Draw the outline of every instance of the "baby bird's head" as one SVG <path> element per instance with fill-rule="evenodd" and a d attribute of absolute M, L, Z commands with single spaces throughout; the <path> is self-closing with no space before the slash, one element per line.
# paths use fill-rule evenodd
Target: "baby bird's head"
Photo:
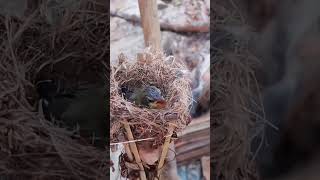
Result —
<path fill-rule="evenodd" d="M 145 90 L 146 96 L 146 98 L 148 102 L 149 107 L 152 108 L 157 109 L 161 109 L 165 108 L 167 103 L 166 102 L 162 95 L 160 90 L 157 87 L 153 86 L 146 86 Z"/>

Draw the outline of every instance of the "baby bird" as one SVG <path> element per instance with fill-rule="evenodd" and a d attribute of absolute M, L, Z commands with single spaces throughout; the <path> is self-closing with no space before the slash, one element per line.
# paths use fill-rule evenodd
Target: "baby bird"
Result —
<path fill-rule="evenodd" d="M 105 87 L 102 84 L 96 85 L 89 84 L 75 89 L 62 89 L 63 91 L 60 90 L 55 82 L 51 80 L 43 81 L 37 83 L 37 90 L 42 101 L 43 112 L 46 119 L 50 121 L 54 119 L 61 123 L 62 126 L 68 129 L 73 130 L 77 127 L 79 127 L 79 132 L 81 137 L 88 140 L 88 142 L 91 141 L 95 146 L 103 148 L 105 146 L 108 133 L 107 132 L 107 126 L 108 120 L 107 115 L 108 103 L 107 105 L 108 98 L 108 94 Z"/>
<path fill-rule="evenodd" d="M 134 102 L 136 105 L 149 108 L 152 109 L 161 109 L 165 108 L 167 103 L 166 102 L 161 93 L 160 89 L 154 86 L 150 86 L 148 85 L 140 88 L 135 88 L 132 90 L 127 87 L 122 87 L 121 90 L 125 98 L 126 99 L 131 102 Z"/>

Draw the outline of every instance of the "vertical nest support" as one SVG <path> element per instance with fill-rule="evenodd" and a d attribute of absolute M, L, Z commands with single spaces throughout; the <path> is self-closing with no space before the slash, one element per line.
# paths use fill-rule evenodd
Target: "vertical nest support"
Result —
<path fill-rule="evenodd" d="M 129 124 L 132 133 L 135 140 L 152 138 L 152 148 L 156 149 L 162 145 L 164 152 L 166 147 L 165 138 L 173 133 L 172 127 L 174 127 L 174 131 L 178 132 L 182 130 L 190 123 L 191 119 L 189 110 L 192 100 L 192 96 L 190 84 L 190 79 L 187 78 L 185 72 L 187 72 L 186 67 L 171 56 L 166 56 L 161 52 L 153 51 L 146 49 L 143 53 L 139 53 L 135 61 L 130 61 L 122 54 L 119 55 L 119 65 L 116 67 L 112 67 L 111 74 L 111 95 L 110 100 L 111 122 L 111 127 L 110 138 L 112 143 L 127 141 L 130 140 L 124 137 L 128 134 L 125 128 L 124 124 Z M 144 85 L 154 85 L 160 89 L 167 103 L 167 107 L 163 109 L 152 109 L 139 107 L 133 103 L 126 100 L 121 93 L 121 88 L 123 85 L 133 87 L 140 87 Z M 138 148 L 150 145 L 150 141 L 137 141 Z"/>

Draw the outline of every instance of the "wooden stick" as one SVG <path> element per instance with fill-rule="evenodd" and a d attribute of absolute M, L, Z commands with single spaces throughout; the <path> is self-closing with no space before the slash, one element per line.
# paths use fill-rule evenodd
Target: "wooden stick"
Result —
<path fill-rule="evenodd" d="M 171 139 L 171 137 L 175 128 L 175 125 L 171 124 L 169 124 L 169 133 L 165 140 L 163 147 L 163 148 L 159 161 L 157 171 L 157 177 L 159 178 L 161 173 L 162 167 L 163 169 L 164 162 L 168 152 Z"/>
<path fill-rule="evenodd" d="M 132 153 L 130 149 L 129 144 L 124 144 L 125 150 L 126 153 L 128 157 L 131 162 L 134 160 L 133 157 Z"/>
<path fill-rule="evenodd" d="M 142 26 L 144 35 L 145 45 L 146 47 L 150 47 L 158 51 L 162 51 L 161 44 L 161 34 L 159 21 L 157 13 L 157 1 L 155 0 L 138 0 Z M 171 137 L 175 128 L 173 124 L 169 124 L 169 134 L 166 138 L 163 147 L 162 153 L 160 158 L 159 161 L 157 172 L 157 177 L 159 177 L 161 173 L 161 170 L 164 164 L 165 159 L 168 153 Z"/>
<path fill-rule="evenodd" d="M 135 142 L 130 142 L 132 143 L 129 143 L 131 149 L 134 156 L 135 160 L 137 163 L 140 169 L 140 176 L 141 180 L 147 180 L 143 165 L 136 145 Z M 134 140 L 134 138 L 130 127 L 128 123 L 129 122 L 124 122 L 124 128 L 126 129 L 127 133 L 128 140 L 130 141 Z"/>
<path fill-rule="evenodd" d="M 156 50 L 161 50 L 161 37 L 160 26 L 158 17 L 157 12 L 157 1 L 155 0 L 138 0 L 140 13 L 144 36 L 145 44 L 146 47 L 150 47 L 150 46 Z"/>

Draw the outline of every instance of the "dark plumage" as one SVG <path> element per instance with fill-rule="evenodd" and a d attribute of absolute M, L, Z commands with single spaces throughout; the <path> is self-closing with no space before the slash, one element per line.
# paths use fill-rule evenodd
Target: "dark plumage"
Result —
<path fill-rule="evenodd" d="M 166 102 L 162 95 L 161 91 L 157 87 L 148 85 L 146 86 L 145 86 L 138 88 L 131 89 L 125 86 L 124 85 L 121 89 L 122 93 L 127 100 L 131 102 L 134 102 L 136 105 L 153 109 L 161 109 L 166 107 Z"/>
<path fill-rule="evenodd" d="M 80 136 L 91 141 L 94 137 L 94 144 L 102 148 L 105 144 L 107 135 L 107 112 L 108 107 L 107 101 L 108 101 L 106 88 L 102 85 L 87 85 L 83 87 L 70 90 L 63 89 L 59 89 L 57 85 L 54 81 L 42 81 L 37 84 L 37 89 L 41 99 L 43 100 L 43 109 L 46 119 L 51 120 L 55 119 L 68 129 L 73 130 L 77 127 L 79 127 Z"/>

